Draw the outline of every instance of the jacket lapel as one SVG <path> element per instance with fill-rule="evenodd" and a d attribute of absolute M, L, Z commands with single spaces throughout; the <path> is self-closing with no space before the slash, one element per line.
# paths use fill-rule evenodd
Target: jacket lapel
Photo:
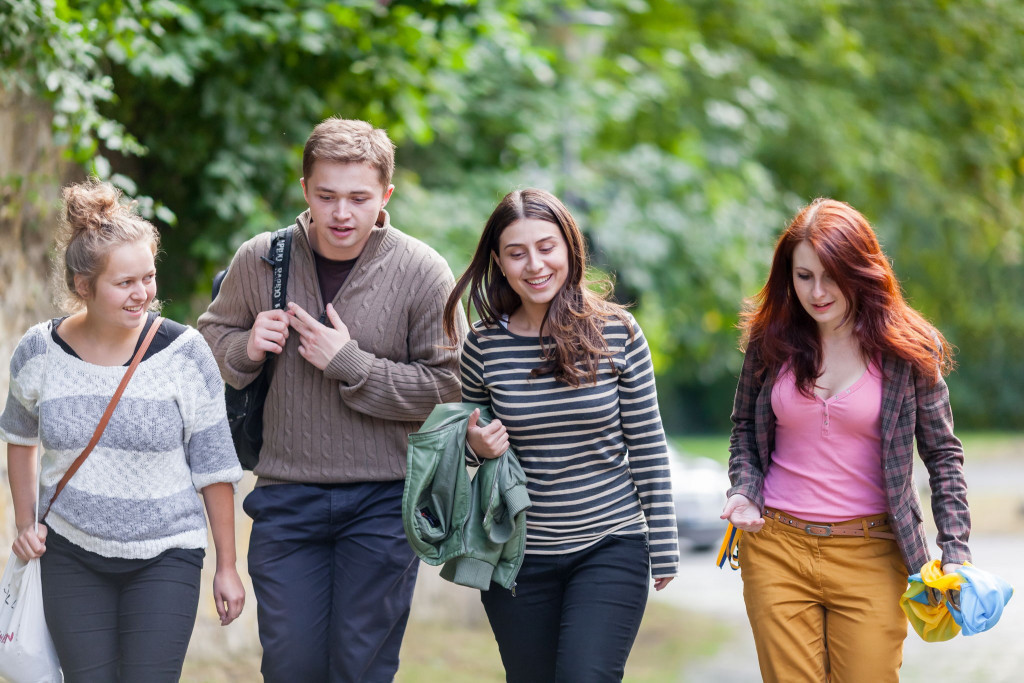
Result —
<path fill-rule="evenodd" d="M 881 431 L 883 450 L 883 457 L 888 455 L 897 424 L 910 370 L 910 364 L 897 357 L 886 354 L 883 360 L 883 388 L 881 412 Z"/>
<path fill-rule="evenodd" d="M 775 416 L 771 406 L 771 396 L 775 378 L 768 377 L 766 372 L 765 380 L 758 393 L 755 404 L 755 410 L 756 438 L 763 471 L 767 473 L 771 460 L 771 455 L 774 450 Z"/>

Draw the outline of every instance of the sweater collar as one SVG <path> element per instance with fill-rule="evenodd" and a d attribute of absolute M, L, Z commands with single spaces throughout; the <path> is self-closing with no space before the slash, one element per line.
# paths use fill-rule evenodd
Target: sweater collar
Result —
<path fill-rule="evenodd" d="M 359 262 L 364 262 L 373 258 L 376 253 L 390 249 L 396 240 L 395 229 L 391 226 L 389 213 L 385 209 L 381 209 L 376 224 L 371 230 L 370 235 L 363 249 L 358 257 Z M 312 249 L 308 233 L 311 217 L 309 208 L 297 216 L 296 223 L 303 238 L 312 253 Z"/>

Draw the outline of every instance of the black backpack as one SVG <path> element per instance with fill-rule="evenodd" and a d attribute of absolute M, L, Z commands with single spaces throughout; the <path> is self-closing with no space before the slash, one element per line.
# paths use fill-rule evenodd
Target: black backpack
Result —
<path fill-rule="evenodd" d="M 252 470 L 258 463 L 263 440 L 263 410 L 270 383 L 272 359 L 268 357 L 256 379 L 241 390 L 225 384 L 225 399 L 229 426 L 239 462 L 244 469 Z M 274 231 L 268 255 L 261 259 L 273 268 L 272 309 L 283 309 L 286 300 L 287 284 L 293 229 L 294 225 Z M 216 298 L 227 270 L 222 270 L 215 275 L 212 285 L 212 299 Z"/>

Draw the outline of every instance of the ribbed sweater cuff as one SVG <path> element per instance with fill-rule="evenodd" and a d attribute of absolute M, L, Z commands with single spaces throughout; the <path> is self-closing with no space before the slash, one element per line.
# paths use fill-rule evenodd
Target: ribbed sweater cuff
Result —
<path fill-rule="evenodd" d="M 349 386 L 361 384 L 369 375 L 374 357 L 371 353 L 361 350 L 355 340 L 349 340 L 338 352 L 330 362 L 325 370 L 326 376 L 331 379 L 335 379 Z"/>
<path fill-rule="evenodd" d="M 248 338 L 247 334 L 239 334 L 235 340 L 229 345 L 225 356 L 225 360 L 228 367 L 240 374 L 251 374 L 250 381 L 255 378 L 255 374 L 261 369 L 262 362 L 252 361 L 249 357 L 246 350 Z"/>

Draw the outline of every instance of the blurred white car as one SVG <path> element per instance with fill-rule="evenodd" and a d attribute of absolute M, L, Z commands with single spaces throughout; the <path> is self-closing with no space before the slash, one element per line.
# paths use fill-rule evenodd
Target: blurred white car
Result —
<path fill-rule="evenodd" d="M 684 455 L 670 445 L 669 450 L 672 487 L 681 550 L 701 551 L 718 548 L 727 524 L 720 516 L 726 501 L 726 492 L 730 485 L 727 470 L 722 464 L 709 458 Z"/>

